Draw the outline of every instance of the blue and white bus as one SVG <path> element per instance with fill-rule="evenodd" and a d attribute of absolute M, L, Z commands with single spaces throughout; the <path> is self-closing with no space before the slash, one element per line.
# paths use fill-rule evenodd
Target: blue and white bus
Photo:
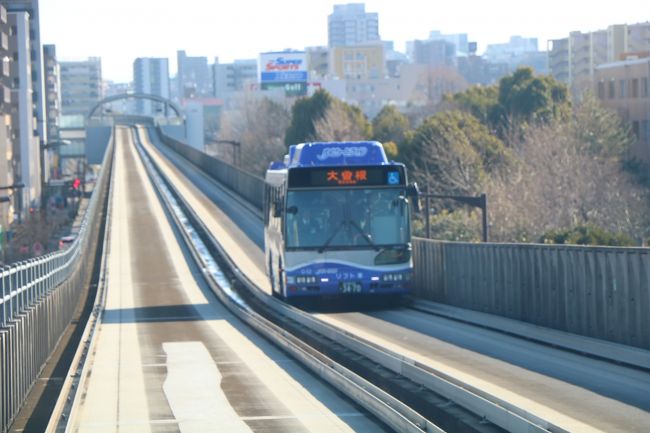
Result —
<path fill-rule="evenodd" d="M 266 265 L 274 296 L 286 299 L 301 297 L 355 294 L 398 295 L 408 293 L 411 284 L 413 268 L 409 200 L 418 201 L 416 184 L 407 184 L 406 167 L 402 163 L 389 162 L 380 143 L 371 141 L 358 142 L 323 142 L 305 143 L 292 146 L 282 162 L 272 162 L 266 173 L 265 204 L 264 208 Z"/>

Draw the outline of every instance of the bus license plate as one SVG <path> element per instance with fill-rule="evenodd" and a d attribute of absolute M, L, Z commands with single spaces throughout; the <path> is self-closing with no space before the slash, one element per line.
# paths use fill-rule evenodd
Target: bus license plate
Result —
<path fill-rule="evenodd" d="M 360 293 L 361 291 L 361 284 L 357 282 L 341 282 L 339 287 L 341 293 Z"/>

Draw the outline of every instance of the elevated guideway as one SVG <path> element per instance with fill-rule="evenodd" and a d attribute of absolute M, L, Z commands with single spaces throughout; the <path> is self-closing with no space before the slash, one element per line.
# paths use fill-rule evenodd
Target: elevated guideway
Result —
<path fill-rule="evenodd" d="M 357 406 L 308 373 L 293 360 L 249 329 L 218 302 L 202 279 L 201 273 L 189 258 L 188 252 L 179 242 L 179 234 L 169 221 L 135 148 L 131 129 L 118 126 L 109 229 L 108 263 L 105 309 L 94 338 L 69 422 L 70 431 L 81 432 L 118 431 L 122 432 L 173 431 L 189 432 L 228 431 L 300 432 L 305 431 L 384 431 L 384 427 Z"/>
<path fill-rule="evenodd" d="M 460 380 L 472 387 L 500 396 L 505 402 L 550 421 L 562 431 L 645 431 L 650 424 L 649 369 L 624 367 L 608 361 L 552 347 L 551 343 L 546 344 L 516 337 L 507 333 L 494 331 L 437 317 L 410 309 L 396 309 L 391 311 L 368 312 L 316 313 L 318 318 L 382 347 L 389 349 L 450 377 Z M 145 145 L 198 215 L 231 254 L 241 260 L 240 266 L 261 289 L 271 293 L 265 276 L 261 237 L 262 224 L 257 211 L 236 198 L 232 192 L 221 187 L 160 142 L 154 133 L 152 145 Z M 610 345 L 611 351 L 620 346 Z"/>

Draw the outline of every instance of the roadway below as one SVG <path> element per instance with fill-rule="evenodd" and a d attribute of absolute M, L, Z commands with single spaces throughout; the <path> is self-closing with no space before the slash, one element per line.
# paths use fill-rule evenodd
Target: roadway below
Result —
<path fill-rule="evenodd" d="M 385 431 L 384 426 L 251 330 L 225 309 L 210 291 L 159 201 L 134 146 L 133 136 L 128 129 L 120 127 L 117 135 L 109 232 L 107 288 L 106 303 L 74 408 L 70 418 L 70 432 L 188 432 L 225 431 L 232 432 L 306 432 Z"/>
<path fill-rule="evenodd" d="M 520 407 L 570 431 L 614 431 L 647 432 L 650 425 L 650 375 L 647 371 L 628 368 L 500 333 L 405 308 L 383 311 L 315 313 L 320 319 L 416 360 L 481 389 L 487 390 Z M 248 206 L 242 205 L 231 193 L 198 171 L 189 163 L 161 144 L 158 137 L 152 136 L 155 146 L 147 146 L 159 165 L 204 222 L 230 254 L 241 259 L 240 267 L 264 292 L 271 293 L 264 273 L 263 228 L 259 215 Z"/>

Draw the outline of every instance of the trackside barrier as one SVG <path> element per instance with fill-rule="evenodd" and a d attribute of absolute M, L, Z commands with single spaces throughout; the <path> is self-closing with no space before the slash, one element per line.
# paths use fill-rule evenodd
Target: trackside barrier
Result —
<path fill-rule="evenodd" d="M 3 268 L 0 273 L 0 432 L 6 432 L 20 409 L 27 395 L 71 319 L 85 285 L 88 283 L 94 260 L 93 248 L 99 235 L 100 219 L 108 188 L 112 159 L 114 137 L 111 137 L 108 149 L 104 156 L 103 164 L 76 239 L 67 249 L 50 253 L 44 256 L 16 263 Z"/>
<path fill-rule="evenodd" d="M 165 134 L 160 127 L 156 130 L 164 143 L 186 159 L 191 162 L 212 178 L 234 191 L 260 210 L 264 209 L 263 208 L 264 179 L 255 176 L 214 157 L 208 155 L 172 137 Z"/>
<path fill-rule="evenodd" d="M 437 241 L 415 238 L 414 242 L 415 278 L 415 295 L 439 302 L 523 321 L 568 332 L 650 350 L 650 248 L 605 247 L 529 244 L 481 244 Z"/>
<path fill-rule="evenodd" d="M 425 299 L 510 318 L 577 334 L 643 348 L 650 350 L 650 248 L 627 248 L 528 244 L 465 243 L 436 241 L 413 237 L 415 272 L 415 295 Z M 159 130 L 162 141 L 214 179 L 225 184 L 260 210 L 263 208 L 263 180 L 197 150 L 164 134 Z"/>

